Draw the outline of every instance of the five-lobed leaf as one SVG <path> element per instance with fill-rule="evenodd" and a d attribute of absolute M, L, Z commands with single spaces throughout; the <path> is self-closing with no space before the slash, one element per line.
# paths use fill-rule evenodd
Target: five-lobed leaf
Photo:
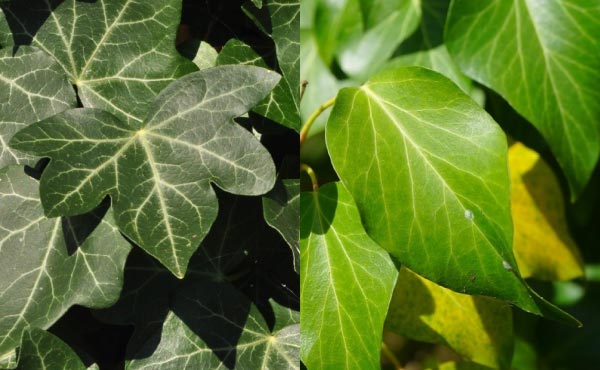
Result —
<path fill-rule="evenodd" d="M 248 66 L 225 66 L 204 70 L 185 76 L 162 91 L 152 105 L 149 115 L 142 125 L 131 125 L 104 111 L 95 109 L 80 109 L 70 110 L 30 126 L 19 132 L 12 140 L 13 148 L 52 158 L 42 176 L 40 190 L 45 212 L 49 216 L 80 214 L 92 209 L 109 193 L 112 197 L 115 217 L 121 231 L 161 262 L 178 277 L 184 277 L 189 259 L 205 236 L 216 217 L 218 203 L 210 182 L 229 192 L 244 195 L 259 195 L 271 190 L 275 181 L 275 168 L 269 153 L 252 134 L 232 121 L 263 99 L 280 80 L 277 74 L 261 68 Z"/>
<path fill-rule="evenodd" d="M 130 250 L 130 245 L 120 234 L 114 224 L 112 210 L 99 210 L 89 215 L 72 218 L 60 218 L 48 219 L 44 215 L 38 194 L 38 182 L 25 174 L 22 168 L 10 166 L 0 170 L 0 206 L 3 211 L 0 215 L 0 357 L 19 346 L 23 332 L 29 327 L 47 328 L 75 304 L 98 308 L 108 306 L 117 300 L 121 289 L 125 260 Z"/>
<path fill-rule="evenodd" d="M 162 329 L 153 334 L 140 349 L 140 354 L 134 356 L 133 360 L 129 361 L 126 368 L 130 370 L 147 369 L 254 369 L 258 370 L 279 369 L 300 369 L 298 358 L 300 335 L 300 325 L 297 313 L 272 302 L 272 307 L 275 313 L 275 326 L 271 329 L 258 309 L 249 299 L 230 285 L 223 283 L 201 282 L 178 290 L 175 294 L 174 303 L 164 322 Z"/>
<path fill-rule="evenodd" d="M 301 192 L 301 234 L 300 238 L 301 254 L 301 335 L 302 339 L 301 358 L 309 369 L 379 369 L 379 353 L 381 346 L 383 325 L 397 275 L 397 271 L 388 254 L 367 236 L 362 226 L 358 211 L 351 196 L 341 183 L 329 183 L 312 193 Z"/>
<path fill-rule="evenodd" d="M 71 82 L 76 85 L 82 104 L 86 107 L 103 109 L 130 123 L 142 122 L 151 104 L 160 91 L 177 78 L 197 69 L 194 64 L 178 54 L 175 48 L 175 38 L 181 13 L 181 0 L 103 0 L 93 1 L 30 0 L 8 2 L 3 8 L 13 32 L 16 45 L 31 44 L 51 55 L 59 63 Z"/>
<path fill-rule="evenodd" d="M 545 138 L 565 173 L 571 189 L 571 198 L 575 199 L 586 185 L 597 163 L 600 152 L 600 61 L 597 54 L 600 47 L 600 4 L 594 0 L 575 1 L 571 0 L 539 1 L 530 0 L 480 1 L 457 0 L 452 2 L 446 29 L 446 44 L 455 61 L 468 76 L 500 93 L 516 110 L 533 124 Z"/>
<path fill-rule="evenodd" d="M 52 58 L 36 48 L 28 47 L 21 47 L 15 54 L 12 49 L 4 49 L 0 51 L 0 168 L 12 164 L 35 164 L 36 158 L 11 149 L 8 144 L 13 135 L 28 124 L 36 122 L 51 116 L 67 109 L 76 107 L 77 103 L 75 92 L 60 67 Z"/>
<path fill-rule="evenodd" d="M 450 289 L 465 293 L 491 296 L 510 301 L 528 312 L 562 317 L 561 311 L 544 301 L 528 288 L 520 276 L 512 251 L 512 225 L 510 207 L 506 138 L 501 129 L 482 108 L 445 77 L 435 72 L 417 67 L 407 67 L 378 74 L 361 87 L 342 89 L 338 95 L 326 128 L 326 140 L 334 168 L 356 201 L 368 234 L 402 263 L 420 275 Z"/>

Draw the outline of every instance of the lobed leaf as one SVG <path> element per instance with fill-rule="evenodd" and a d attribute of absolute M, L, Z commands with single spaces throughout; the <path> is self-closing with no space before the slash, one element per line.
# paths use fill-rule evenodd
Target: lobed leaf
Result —
<path fill-rule="evenodd" d="M 385 251 L 369 238 L 362 227 L 358 211 L 350 194 L 340 183 L 329 183 L 312 193 L 301 193 L 301 235 L 300 239 L 301 253 L 301 335 L 302 339 L 301 358 L 309 369 L 379 369 L 379 354 L 381 346 L 383 325 L 397 275 L 396 268 Z"/>
<path fill-rule="evenodd" d="M 85 107 L 101 108 L 132 124 L 141 124 L 157 94 L 170 83 L 178 78 L 197 69 L 194 64 L 178 54 L 175 48 L 175 38 L 181 14 L 181 0 L 100 0 L 96 1 L 58 0 L 30 0 L 26 1 L 13 1 L 2 6 L 11 26 L 16 45 L 32 45 L 51 55 L 67 74 L 71 83 L 77 86 L 80 99 Z"/>
<path fill-rule="evenodd" d="M 512 251 L 512 232 L 505 136 L 500 128 L 480 107 L 449 80 L 435 72 L 417 67 L 407 67 L 378 74 L 361 87 L 340 90 L 326 128 L 326 140 L 334 168 L 355 199 L 368 234 L 407 267 L 424 277 L 453 290 L 470 294 L 491 296 L 512 302 L 526 311 L 569 320 L 568 316 L 533 293 L 521 278 Z"/>
<path fill-rule="evenodd" d="M 142 127 L 133 126 L 104 111 L 96 109 L 82 109 L 70 110 L 25 128 L 14 137 L 12 143 L 14 148 L 52 159 L 42 176 L 40 190 L 45 212 L 49 217 L 80 214 L 92 209 L 109 193 L 112 197 L 116 221 L 122 232 L 155 257 L 180 278 L 184 276 L 189 260 L 216 218 L 218 203 L 210 182 L 229 192 L 244 195 L 259 195 L 271 190 L 275 181 L 275 168 L 269 153 L 252 134 L 232 121 L 260 101 L 278 83 L 279 75 L 261 68 L 246 66 L 226 66 L 199 71 L 184 77 L 169 86 L 156 99 Z"/>
<path fill-rule="evenodd" d="M 72 218 L 47 219 L 44 215 L 38 194 L 38 182 L 28 176 L 18 167 L 6 167 L 0 171 L 0 207 L 4 210 L 0 215 L 0 357 L 19 346 L 23 334 L 29 327 L 47 328 L 59 318 L 74 304 L 97 308 L 109 306 L 118 299 L 122 286 L 124 264 L 131 247 L 114 226 L 113 212 L 105 207 L 89 215 Z"/>
<path fill-rule="evenodd" d="M 39 369 L 50 370 L 58 369 L 81 370 L 85 370 L 86 367 L 74 350 L 61 340 L 49 332 L 35 328 L 31 328 L 24 333 L 23 338 L 23 344 L 19 354 L 19 369 L 28 370 L 35 370 Z"/>
<path fill-rule="evenodd" d="M 496 1 L 488 0 L 475 2 L 459 0 L 452 2 L 446 32 L 446 43 L 451 54 L 460 67 L 468 76 L 498 92 L 522 115 L 530 121 L 543 135 L 565 173 L 571 189 L 571 200 L 576 199 L 587 183 L 596 165 L 600 152 L 600 93 L 597 88 L 600 83 L 600 59 L 597 55 L 600 45 L 600 4 L 594 0 L 575 1 L 571 0 L 542 1 L 520 0 Z"/>
<path fill-rule="evenodd" d="M 8 144 L 13 135 L 18 131 L 29 124 L 45 119 L 67 109 L 77 107 L 77 101 L 75 93 L 59 65 L 50 57 L 40 50 L 30 47 L 22 47 L 14 54 L 12 49 L 4 49 L 0 51 L 0 168 L 12 164 L 21 164 L 34 165 L 37 159 L 32 156 L 11 149 Z"/>

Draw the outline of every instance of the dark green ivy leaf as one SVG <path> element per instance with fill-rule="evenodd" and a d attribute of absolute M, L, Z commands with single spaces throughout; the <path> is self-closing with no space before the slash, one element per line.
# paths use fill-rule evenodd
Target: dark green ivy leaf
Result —
<path fill-rule="evenodd" d="M 259 195 L 271 190 L 275 181 L 275 168 L 269 153 L 252 134 L 231 120 L 246 112 L 269 93 L 279 80 L 279 75 L 261 68 L 248 66 L 224 66 L 204 70 L 188 75 L 170 85 L 157 97 L 144 124 L 131 125 L 104 111 L 93 109 L 70 110 L 30 126 L 18 133 L 12 142 L 14 148 L 53 159 L 42 175 L 40 189 L 45 212 L 49 217 L 80 214 L 94 208 L 108 193 L 112 196 L 117 224 L 123 233 L 156 258 L 180 278 L 184 276 L 190 258 L 207 233 L 216 218 L 218 203 L 210 182 L 229 192 L 245 195 Z"/>
<path fill-rule="evenodd" d="M 0 358 L 20 345 L 22 333 L 29 327 L 47 328 L 67 311 L 74 304 L 98 308 L 108 306 L 117 300 L 122 287 L 123 267 L 131 246 L 120 234 L 114 225 L 112 209 L 107 211 L 107 205 L 91 214 L 77 217 L 48 219 L 44 215 L 38 195 L 38 182 L 25 174 L 21 167 L 7 167 L 0 171 L 0 206 L 3 211 L 0 215 Z"/>
<path fill-rule="evenodd" d="M 18 368 L 21 370 L 85 370 L 86 367 L 76 353 L 64 342 L 49 332 L 35 328 L 31 328 L 24 333 L 22 341 L 22 346 L 19 352 L 19 359 Z"/>

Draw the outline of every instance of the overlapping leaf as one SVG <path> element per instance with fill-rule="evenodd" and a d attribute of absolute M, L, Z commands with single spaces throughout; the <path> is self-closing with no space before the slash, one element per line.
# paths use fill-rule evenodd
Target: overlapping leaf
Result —
<path fill-rule="evenodd" d="M 515 256 L 523 277 L 533 277 L 545 280 L 568 280 L 584 275 L 583 264 L 580 253 L 568 230 L 561 188 L 552 170 L 538 154 L 520 143 L 514 143 L 509 150 L 509 162 L 511 182 L 511 205 L 514 224 L 514 246 Z"/>
<path fill-rule="evenodd" d="M 386 252 L 369 238 L 362 227 L 359 214 L 351 196 L 340 183 L 323 185 L 316 193 L 301 193 L 301 281 L 302 361 L 311 369 L 378 369 L 383 325 L 397 275 L 396 269 Z"/>
<path fill-rule="evenodd" d="M 32 44 L 52 56 L 59 63 L 71 82 L 77 86 L 80 98 L 84 106 L 104 109 L 131 123 L 141 123 L 145 117 L 150 105 L 159 92 L 178 77 L 197 69 L 194 64 L 179 55 L 175 48 L 175 37 L 181 13 L 181 0 L 100 0 L 96 1 L 58 0 L 31 0 L 27 1 L 14 1 L 2 6 L 11 26 L 17 44 Z"/>
<path fill-rule="evenodd" d="M 114 225 L 112 211 L 100 210 L 84 217 L 47 219 L 44 215 L 38 195 L 38 182 L 26 175 L 21 167 L 7 167 L 0 171 L 0 206 L 3 210 L 0 214 L 0 357 L 19 346 L 23 332 L 29 327 L 47 328 L 73 305 L 78 304 L 90 307 L 105 307 L 113 303 L 118 298 L 122 285 L 122 275 L 126 257 L 130 250 L 130 245 L 120 234 Z"/>
<path fill-rule="evenodd" d="M 513 328 L 511 307 L 504 302 L 486 297 L 467 295 L 451 291 L 423 278 L 403 267 L 400 272 L 386 321 L 386 329 L 415 340 L 432 343 L 446 344 L 466 360 L 497 369 L 506 369 L 510 367 L 513 348 Z"/>
<path fill-rule="evenodd" d="M 75 92 L 71 86 L 59 65 L 49 56 L 37 49 L 30 47 L 21 47 L 14 55 L 11 48 L 0 50 L 0 168 L 12 164 L 34 164 L 36 158 L 9 148 L 8 143 L 14 134 L 28 124 L 36 122 L 51 116 L 69 108 L 76 107 L 77 103 Z"/>
<path fill-rule="evenodd" d="M 112 196 L 117 224 L 124 233 L 179 277 L 184 276 L 189 259 L 207 233 L 217 214 L 217 200 L 211 187 L 211 182 L 229 192 L 245 195 L 259 195 L 271 190 L 275 180 L 275 169 L 270 155 L 252 134 L 232 121 L 264 98 L 278 82 L 279 75 L 261 68 L 248 66 L 225 66 L 201 71 L 186 76 L 172 84 L 159 95 L 142 127 L 130 125 L 107 112 L 95 109 L 70 110 L 28 127 L 13 137 L 13 147 L 52 159 L 41 179 L 41 197 L 47 216 L 81 214 L 93 208 L 108 194 Z"/>
<path fill-rule="evenodd" d="M 356 201 L 368 234 L 406 266 L 420 275 L 450 289 L 470 294 L 486 295 L 510 301 L 529 312 L 561 317 L 561 312 L 534 294 L 521 279 L 512 251 L 512 232 L 505 136 L 495 122 L 472 100 L 446 78 L 432 71 L 416 67 L 408 67 L 378 74 L 360 88 L 348 88 L 340 91 L 328 123 L 326 133 L 327 144 L 334 168 Z"/>
<path fill-rule="evenodd" d="M 297 179 L 286 179 L 277 183 L 274 189 L 263 198 L 263 206 L 264 216 L 267 223 L 278 231 L 286 241 L 291 248 L 294 256 L 294 269 L 299 273 L 300 263 L 299 230 L 300 206 L 300 181 Z"/>
<path fill-rule="evenodd" d="M 279 83 L 267 97 L 252 110 L 261 115 L 292 129 L 298 130 L 300 125 L 299 108 L 292 93 L 292 89 L 289 85 L 287 79 L 282 79 Z M 250 65 L 266 68 L 268 67 L 266 63 L 261 56 L 256 53 L 250 46 L 236 39 L 232 39 L 222 49 L 217 58 L 216 65 L 223 65 L 235 64 Z"/>
<path fill-rule="evenodd" d="M 568 178 L 573 200 L 580 193 L 588 181 L 600 155 L 600 93 L 597 88 L 600 84 L 600 59 L 598 55 L 600 43 L 600 5 L 596 0 L 575 1 L 571 0 L 539 1 L 510 0 L 504 1 L 477 1 L 459 0 L 452 3 L 447 26 L 446 41 L 450 52 L 460 67 L 467 75 L 499 92 L 518 112 L 529 120 L 544 136 Z"/>
<path fill-rule="evenodd" d="M 189 286 L 176 292 L 173 309 L 167 316 L 162 328 L 140 349 L 141 353 L 127 364 L 127 369 L 162 369 L 166 368 L 181 369 L 223 369 L 227 368 L 264 370 L 271 369 L 299 369 L 300 326 L 297 313 L 273 303 L 275 314 L 275 325 L 271 330 L 258 309 L 243 295 L 231 286 L 223 283 L 213 283 L 205 282 Z"/>

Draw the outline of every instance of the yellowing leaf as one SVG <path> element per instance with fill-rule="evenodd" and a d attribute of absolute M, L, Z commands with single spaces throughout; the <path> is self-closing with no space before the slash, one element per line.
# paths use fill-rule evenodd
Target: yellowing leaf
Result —
<path fill-rule="evenodd" d="M 569 280 L 583 275 L 583 266 L 579 250 L 569 233 L 565 217 L 565 212 L 562 193 L 558 181 L 551 169 L 537 153 L 520 143 L 516 143 L 509 148 L 509 162 L 511 182 L 511 204 L 514 226 L 514 251 L 521 274 L 524 278 L 531 277 L 546 280 Z"/>
<path fill-rule="evenodd" d="M 386 329 L 407 337 L 420 341 L 445 344 L 469 361 L 494 368 L 508 368 L 511 362 L 513 343 L 512 315 L 510 306 L 506 303 L 492 298 L 462 294 L 449 290 L 423 278 L 402 266 L 390 306 L 386 323 Z M 471 279 L 478 279 L 474 274 Z"/>

